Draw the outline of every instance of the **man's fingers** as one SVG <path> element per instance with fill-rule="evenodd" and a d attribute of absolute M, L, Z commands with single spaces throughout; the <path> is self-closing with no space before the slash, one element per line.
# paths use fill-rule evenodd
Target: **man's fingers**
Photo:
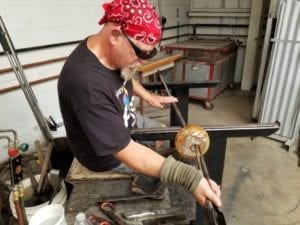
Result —
<path fill-rule="evenodd" d="M 220 186 L 212 180 L 210 179 L 209 181 L 211 189 L 212 189 L 215 194 L 219 197 L 221 197 L 221 193 Z"/>
<path fill-rule="evenodd" d="M 178 99 L 173 97 L 164 97 L 161 102 L 162 103 L 166 104 L 167 103 L 173 103 L 178 102 Z"/>
<path fill-rule="evenodd" d="M 220 207 L 222 206 L 221 198 L 220 197 L 221 193 L 220 192 L 220 188 L 213 180 L 209 180 L 209 182 L 204 178 L 202 178 L 199 184 L 199 185 L 195 191 L 194 194 L 197 200 L 202 206 L 206 206 L 205 201 L 206 203 L 206 199 L 208 199 L 212 201 L 215 206 Z"/>
<path fill-rule="evenodd" d="M 212 191 L 212 190 L 207 193 L 207 198 L 211 200 L 218 208 L 222 206 L 222 202 L 219 196 L 216 194 Z"/>

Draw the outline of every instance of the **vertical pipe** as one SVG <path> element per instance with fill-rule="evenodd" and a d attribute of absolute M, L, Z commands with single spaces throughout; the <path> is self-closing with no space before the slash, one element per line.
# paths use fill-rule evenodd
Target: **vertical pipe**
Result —
<path fill-rule="evenodd" d="M 19 199 L 19 192 L 17 186 L 14 186 L 13 189 L 13 198 L 16 211 L 17 218 L 18 222 L 18 225 L 25 225 L 23 219 L 22 212 Z"/>
<path fill-rule="evenodd" d="M 20 205 L 23 221 L 24 225 L 28 225 L 27 215 L 26 214 L 24 202 L 24 188 L 22 183 L 20 183 L 18 184 L 19 198 Z"/>

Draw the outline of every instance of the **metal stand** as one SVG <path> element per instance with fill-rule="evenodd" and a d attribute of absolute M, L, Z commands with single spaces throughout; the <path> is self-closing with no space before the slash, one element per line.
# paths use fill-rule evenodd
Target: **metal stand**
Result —
<path fill-rule="evenodd" d="M 10 63 L 19 83 L 27 100 L 36 119 L 42 133 L 47 143 L 53 141 L 53 138 L 51 133 L 50 132 L 44 117 L 38 105 L 38 102 L 34 94 L 32 89 L 27 80 L 23 69 L 21 64 L 16 53 L 14 46 L 10 38 L 9 34 L 1 17 L 0 15 L 0 42 L 4 51 L 4 52 L 7 56 Z"/>
<path fill-rule="evenodd" d="M 200 126 L 205 129 L 209 135 L 210 139 L 210 146 L 204 157 L 207 165 L 209 174 L 211 178 L 221 185 L 223 176 L 226 148 L 227 138 L 238 137 L 247 137 L 264 136 L 268 136 L 276 132 L 279 128 L 279 124 L 275 123 L 270 123 L 266 124 L 250 124 L 230 126 L 223 125 L 221 126 Z M 181 127 L 168 127 L 159 129 L 155 128 L 140 129 L 134 129 L 131 134 L 134 139 L 143 141 L 156 140 L 169 140 L 174 139 Z M 207 224 L 207 210 L 203 208 L 197 204 L 196 213 L 196 219 L 193 223 L 193 225 L 200 225 Z"/>
<path fill-rule="evenodd" d="M 187 81 L 189 82 L 182 81 L 178 81 L 168 82 L 166 83 L 168 87 L 171 91 L 171 93 L 173 96 L 178 98 L 178 103 L 176 103 L 180 111 L 185 122 L 188 123 L 188 115 L 189 93 L 189 89 L 196 88 L 208 88 L 215 87 L 220 84 L 220 80 L 214 80 L 210 81 L 204 80 L 202 81 Z M 182 125 L 180 120 L 178 117 L 176 112 L 174 108 L 172 107 L 171 109 L 170 126 L 180 126 Z M 158 82 L 154 82 L 152 83 L 143 83 L 142 85 L 148 90 L 155 90 L 164 89 L 164 87 L 162 83 Z"/>

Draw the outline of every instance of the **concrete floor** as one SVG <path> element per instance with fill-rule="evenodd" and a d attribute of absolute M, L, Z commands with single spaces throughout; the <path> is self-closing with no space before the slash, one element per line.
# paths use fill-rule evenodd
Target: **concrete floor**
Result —
<path fill-rule="evenodd" d="M 223 177 L 222 192 L 223 206 L 222 210 L 226 219 L 227 225 L 300 225 L 300 167 L 298 167 L 298 156 L 296 152 L 287 151 L 285 146 L 282 143 L 266 137 L 258 137 L 253 139 L 249 138 L 229 138 L 227 142 L 225 165 Z M 244 92 L 231 90 L 226 90 L 215 99 L 212 102 L 214 106 L 213 110 L 205 110 L 196 100 L 189 104 L 189 123 L 194 123 L 200 125 L 233 125 L 251 123 L 252 106 L 254 101 L 254 94 L 248 92 Z M 157 117 L 163 122 L 168 123 L 168 117 L 169 113 L 167 109 L 162 111 L 158 115 L 155 110 L 152 113 L 150 108 L 146 115 Z"/>

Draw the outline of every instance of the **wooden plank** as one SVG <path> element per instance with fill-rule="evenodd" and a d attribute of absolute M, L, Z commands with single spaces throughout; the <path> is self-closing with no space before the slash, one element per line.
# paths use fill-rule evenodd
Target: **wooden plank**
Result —
<path fill-rule="evenodd" d="M 89 180 L 93 181 L 100 180 L 112 180 L 129 179 L 133 176 L 128 174 L 124 174 L 117 172 L 110 171 L 104 172 L 95 172 L 88 169 L 84 166 L 79 163 L 77 159 L 74 159 L 69 171 L 69 173 L 67 179 L 68 180 L 72 183 L 77 182 L 81 182 L 85 180 Z"/>
<path fill-rule="evenodd" d="M 54 63 L 66 60 L 67 58 L 67 56 L 62 56 L 64 57 L 60 57 L 52 59 L 45 60 L 32 63 L 22 65 L 23 70 L 24 69 L 27 69 L 39 66 L 43 66 L 42 65 Z M 0 75 L 4 73 L 11 72 L 13 71 L 13 68 L 9 67 L 10 68 L 6 68 L 0 69 Z"/>
<path fill-rule="evenodd" d="M 142 73 L 150 71 L 155 69 L 156 68 L 169 63 L 177 60 L 183 58 L 183 55 L 181 54 L 175 54 L 177 55 L 173 55 L 161 58 L 161 59 L 151 61 L 148 63 L 142 66 L 138 69 L 138 72 L 142 72 Z"/>
<path fill-rule="evenodd" d="M 60 76 L 58 75 L 54 75 L 52 76 L 51 76 L 44 78 L 32 81 L 29 82 L 30 86 L 38 84 L 52 80 L 56 79 Z M 22 87 L 18 84 L 16 85 L 15 85 L 7 87 L 0 89 L 0 94 L 6 93 L 7 92 L 16 90 L 21 88 Z"/>

